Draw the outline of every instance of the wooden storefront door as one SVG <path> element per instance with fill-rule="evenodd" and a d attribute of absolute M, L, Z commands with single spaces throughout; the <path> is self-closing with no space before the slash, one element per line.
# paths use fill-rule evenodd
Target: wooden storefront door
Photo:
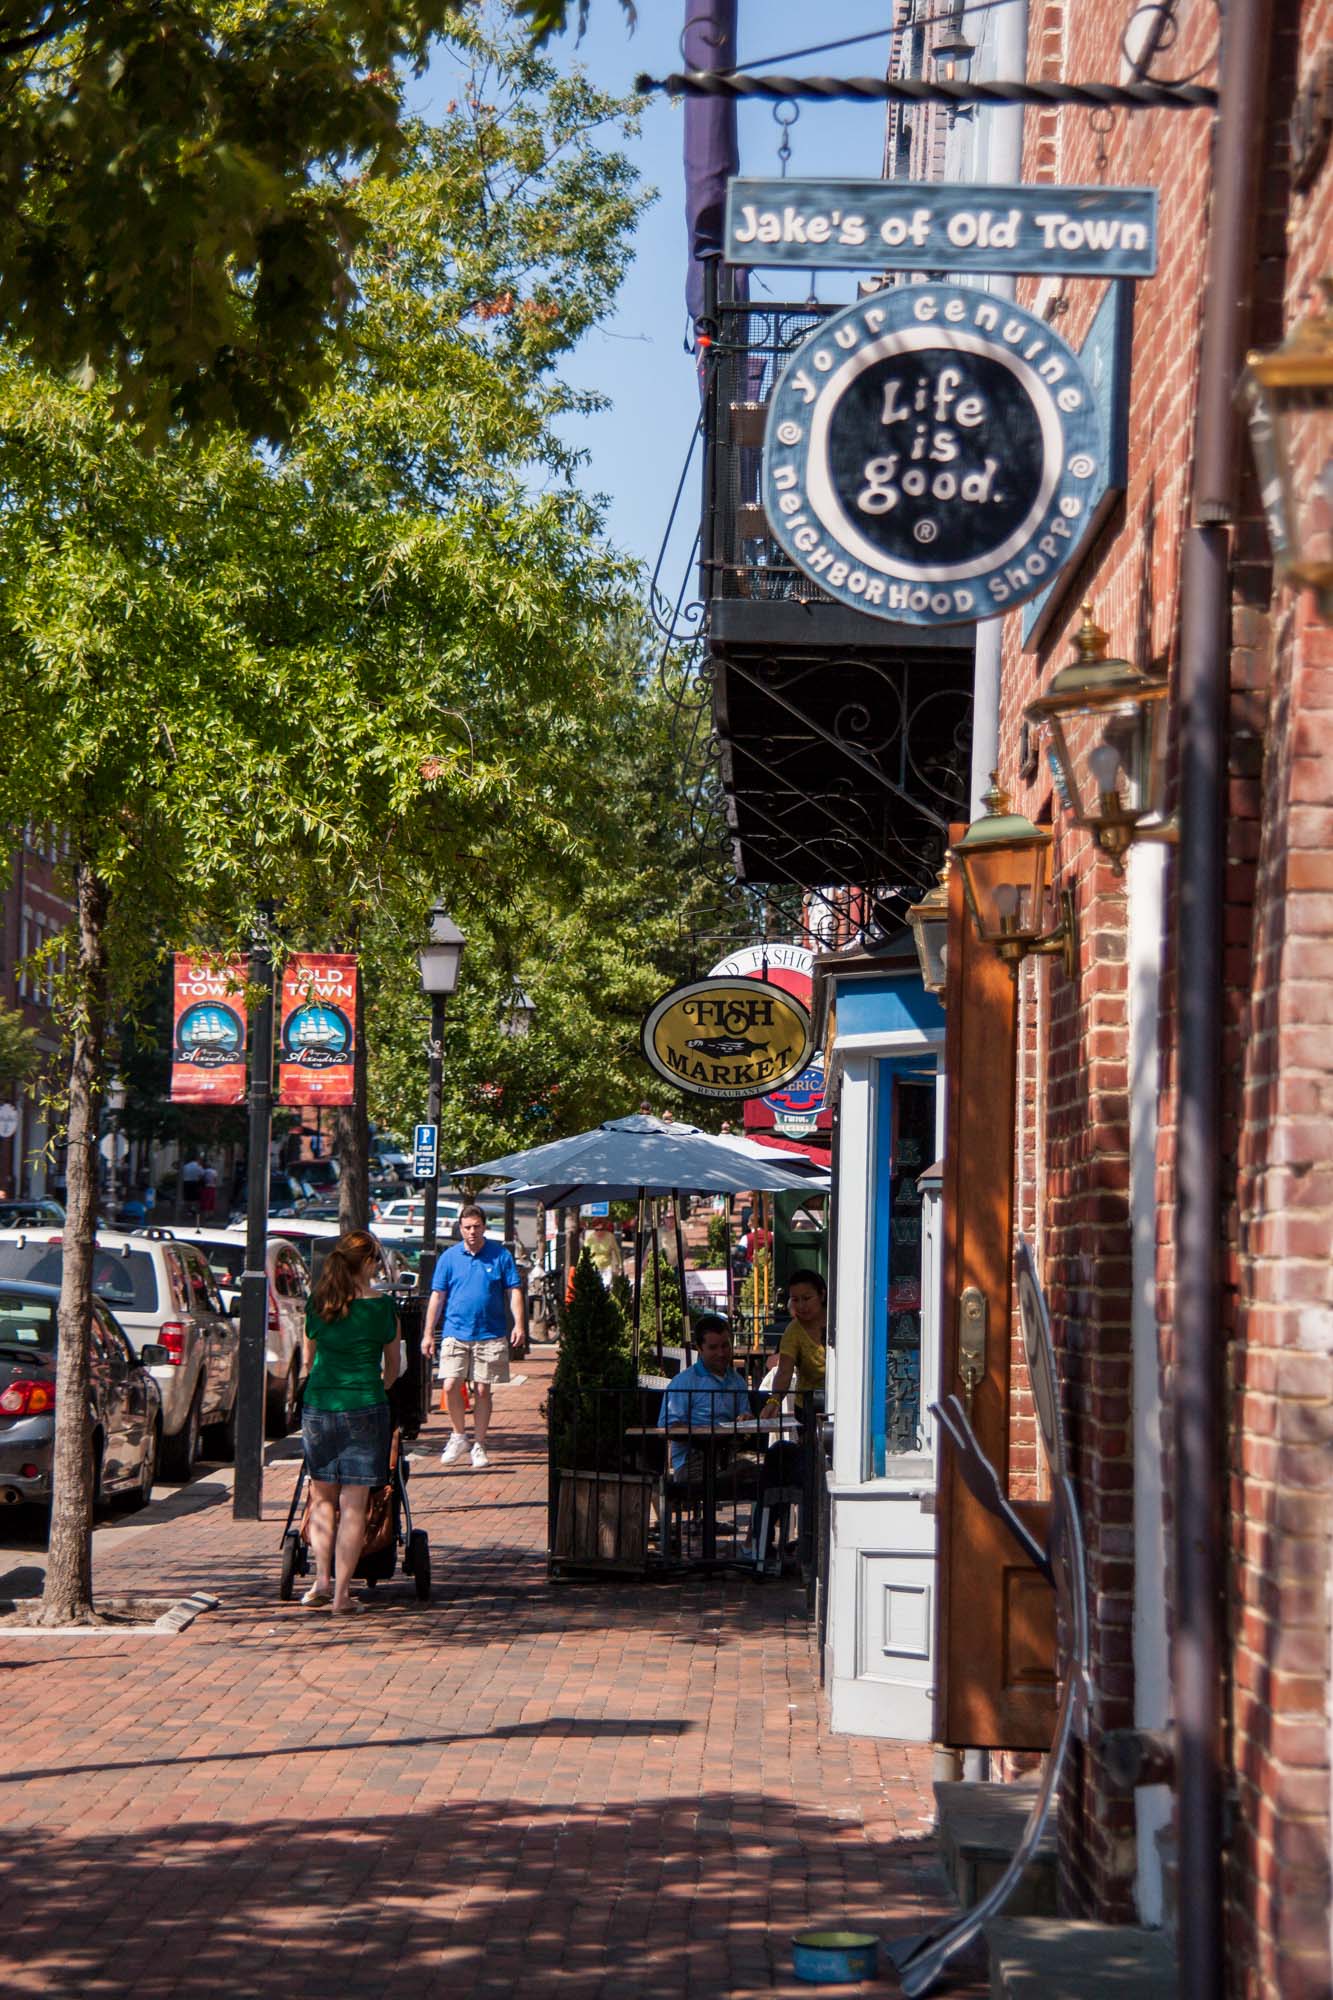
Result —
<path fill-rule="evenodd" d="M 984 1360 L 971 1397 L 970 1419 L 980 1444 L 1006 1488 L 1008 1480 L 1015 1143 L 1016 985 L 1008 967 L 979 939 L 965 906 L 961 877 L 955 868 L 950 879 L 946 1047 L 947 1125 L 943 1187 L 944 1243 L 940 1390 L 968 1399 L 960 1355 L 960 1309 L 984 1300 Z M 1049 1746 L 1055 1713 L 1054 1592 L 1022 1556 L 1002 1521 L 988 1513 L 961 1483 L 952 1447 L 942 1440 L 939 1463 L 940 1613 L 936 1734 L 944 1745 L 1041 1750 Z M 1050 1508 L 1042 1503 L 1017 1508 L 1040 1542 L 1047 1538 Z"/>

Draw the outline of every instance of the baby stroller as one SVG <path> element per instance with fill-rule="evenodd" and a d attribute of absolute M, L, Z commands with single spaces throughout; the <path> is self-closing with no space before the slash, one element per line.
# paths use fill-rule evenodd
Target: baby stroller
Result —
<path fill-rule="evenodd" d="M 395 1427 L 391 1439 L 388 1483 L 372 1490 L 368 1504 L 366 1541 L 355 1574 L 371 1589 L 393 1576 L 402 1549 L 402 1573 L 413 1578 L 418 1599 L 425 1601 L 431 1596 L 431 1576 L 428 1538 L 424 1530 L 413 1530 L 407 1488 L 410 1467 L 401 1450 L 402 1432 Z M 307 1468 L 303 1458 L 281 1542 L 280 1600 L 291 1601 L 297 1577 L 308 1575 L 310 1568 L 309 1524 L 313 1495 L 306 1492 Z"/>

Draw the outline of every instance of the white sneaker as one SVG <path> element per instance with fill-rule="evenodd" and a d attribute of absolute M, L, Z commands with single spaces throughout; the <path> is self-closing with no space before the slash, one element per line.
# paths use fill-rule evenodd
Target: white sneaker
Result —
<path fill-rule="evenodd" d="M 490 1460 L 483 1446 L 475 1442 L 471 1451 L 471 1462 L 473 1469 L 485 1469 L 489 1467 Z"/>
<path fill-rule="evenodd" d="M 459 1463 L 467 1454 L 468 1446 L 464 1434 L 455 1432 L 441 1454 L 441 1462 L 445 1465 L 453 1465 Z"/>

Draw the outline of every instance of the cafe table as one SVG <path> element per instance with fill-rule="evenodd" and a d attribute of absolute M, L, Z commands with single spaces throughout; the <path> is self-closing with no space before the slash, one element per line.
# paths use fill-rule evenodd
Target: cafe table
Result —
<path fill-rule="evenodd" d="M 721 1446 L 738 1442 L 751 1443 L 762 1438 L 765 1450 L 770 1443 L 799 1439 L 801 1428 L 800 1419 L 796 1414 L 778 1413 L 771 1416 L 734 1418 L 712 1427 L 683 1425 L 636 1427 L 625 1430 L 626 1439 L 660 1439 L 685 1442 L 689 1449 L 701 1452 L 702 1561 L 706 1564 L 717 1563 L 717 1497 L 718 1459 Z"/>

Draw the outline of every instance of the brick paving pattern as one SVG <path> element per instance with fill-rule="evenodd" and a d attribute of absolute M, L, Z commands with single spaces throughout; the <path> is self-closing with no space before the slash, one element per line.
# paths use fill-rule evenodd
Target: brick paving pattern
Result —
<path fill-rule="evenodd" d="M 927 1928 L 949 1905 L 933 1842 L 928 1748 L 829 1736 L 821 1719 L 810 1627 L 796 1586 L 732 1577 L 667 1584 L 548 1584 L 545 1573 L 545 1460 L 540 1405 L 552 1364 L 541 1352 L 498 1398 L 490 1472 L 440 1470 L 441 1421 L 421 1442 L 410 1488 L 416 1522 L 431 1534 L 436 1596 L 424 1607 L 399 1578 L 356 1620 L 279 1604 L 277 1545 L 296 1462 L 269 1468 L 264 1523 L 234 1523 L 227 1493 L 216 1504 L 154 1525 L 105 1527 L 94 1537 L 100 1591 L 213 1589 L 223 1604 L 181 1635 L 0 1636 L 6 1723 L 6 1839 L 0 1859 L 5 1994 L 172 2000 L 229 1994 L 336 2000 L 361 1996 L 527 1993 L 629 2000 L 809 1993 L 790 1977 L 790 1933 L 812 1923 L 863 1926 L 887 1938 Z M 975 1970 L 950 1990 L 984 1992 Z M 889 1974 L 861 1992 L 895 1992 Z"/>

